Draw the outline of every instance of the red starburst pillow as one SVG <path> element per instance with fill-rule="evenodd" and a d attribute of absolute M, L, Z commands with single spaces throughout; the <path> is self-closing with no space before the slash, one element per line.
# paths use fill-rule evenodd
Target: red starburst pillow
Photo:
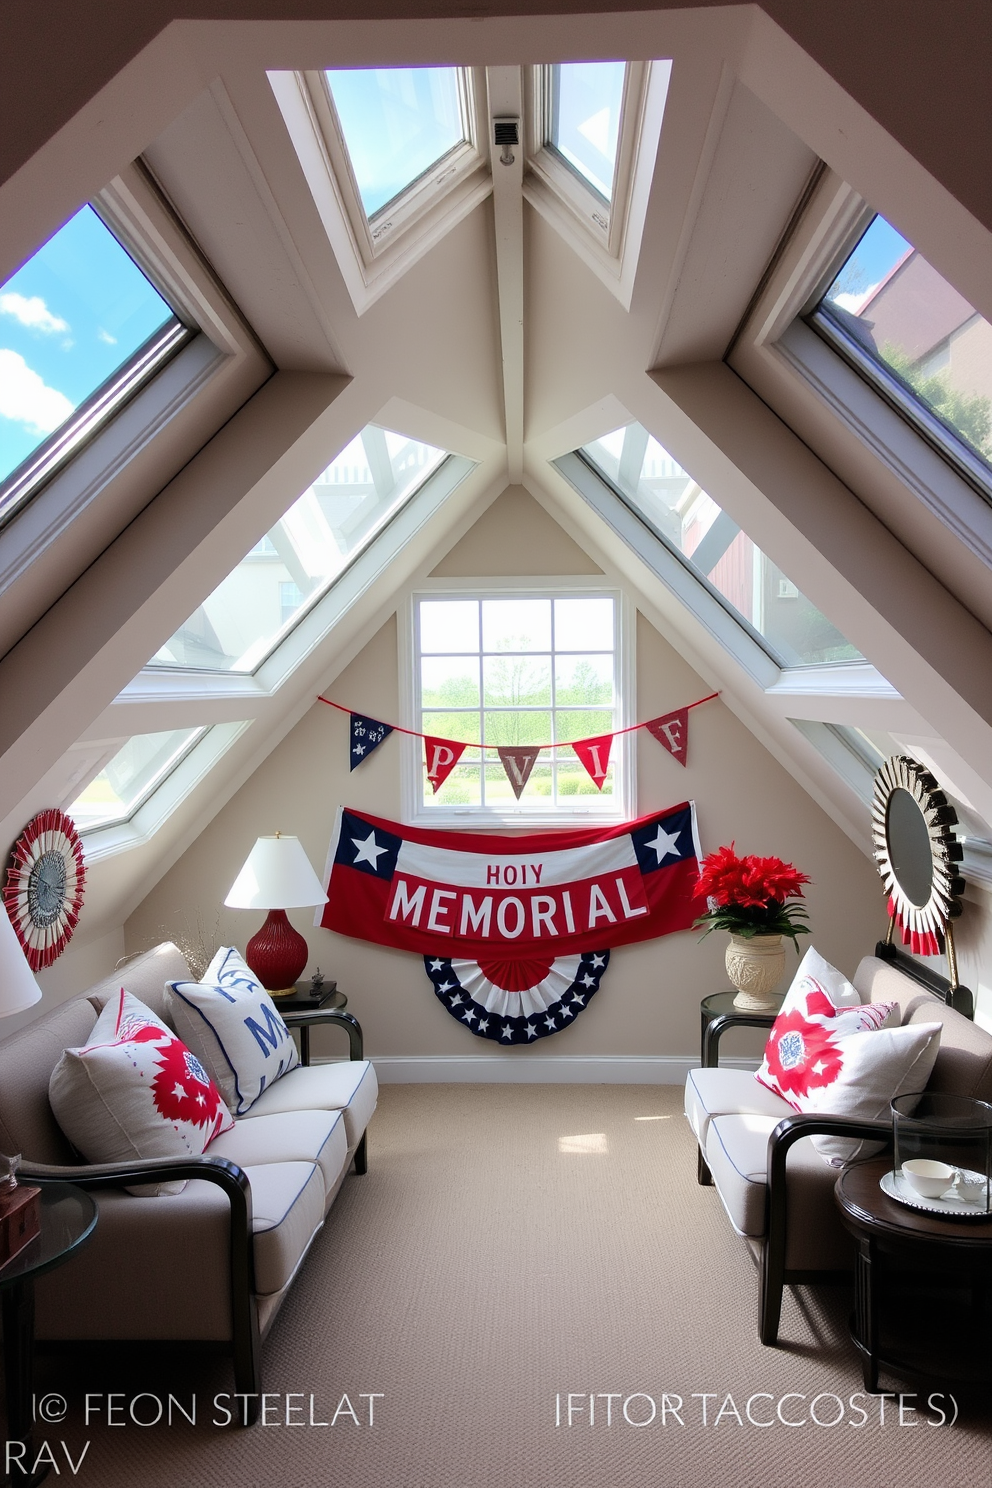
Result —
<path fill-rule="evenodd" d="M 85 1047 L 66 1050 L 53 1072 L 49 1092 L 53 1112 L 65 1135 L 88 1162 L 106 1162 L 157 1157 L 192 1157 L 201 1155 L 213 1137 L 233 1127 L 233 1120 L 216 1085 L 190 1050 L 152 1011 L 123 989 L 105 1005 Z M 180 1192 L 185 1185 L 180 1181 L 130 1186 L 129 1191 L 143 1196 Z"/>

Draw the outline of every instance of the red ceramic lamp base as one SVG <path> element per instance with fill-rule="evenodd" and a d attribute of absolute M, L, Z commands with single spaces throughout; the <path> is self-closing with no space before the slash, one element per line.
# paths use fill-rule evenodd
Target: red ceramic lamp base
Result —
<path fill-rule="evenodd" d="M 294 992 L 296 983 L 305 968 L 308 957 L 308 948 L 305 939 L 290 923 L 284 910 L 274 909 L 269 911 L 266 921 L 257 933 L 247 943 L 245 960 L 248 966 L 266 989 L 276 995 L 288 995 Z"/>

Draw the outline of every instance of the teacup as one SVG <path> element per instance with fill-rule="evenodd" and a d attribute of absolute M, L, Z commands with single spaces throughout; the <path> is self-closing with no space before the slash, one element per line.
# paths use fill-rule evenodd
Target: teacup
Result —
<path fill-rule="evenodd" d="M 958 1171 L 955 1167 L 939 1161 L 927 1159 L 912 1159 L 903 1163 L 901 1171 L 909 1185 L 922 1196 L 932 1198 L 940 1197 L 952 1184 Z"/>
<path fill-rule="evenodd" d="M 986 1198 L 986 1181 L 984 1177 L 979 1175 L 967 1175 L 960 1170 L 956 1170 L 953 1179 L 953 1190 L 955 1197 L 965 1202 L 974 1203 L 984 1202 Z"/>

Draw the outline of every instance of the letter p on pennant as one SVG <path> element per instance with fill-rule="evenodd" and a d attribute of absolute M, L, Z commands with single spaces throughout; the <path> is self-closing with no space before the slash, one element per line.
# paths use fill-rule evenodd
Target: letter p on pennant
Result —
<path fill-rule="evenodd" d="M 572 747 L 599 790 L 602 790 L 609 767 L 609 760 L 614 734 L 608 734 L 603 736 L 574 742 Z"/>
<path fill-rule="evenodd" d="M 683 708 L 650 721 L 646 725 L 647 729 L 684 768 L 687 762 L 688 708 Z"/>
<path fill-rule="evenodd" d="M 424 737 L 427 778 L 436 794 L 458 762 L 467 744 L 430 736 Z"/>

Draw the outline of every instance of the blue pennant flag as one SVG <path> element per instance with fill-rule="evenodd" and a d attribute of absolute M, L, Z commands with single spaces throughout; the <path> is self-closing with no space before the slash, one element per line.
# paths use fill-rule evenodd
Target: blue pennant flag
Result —
<path fill-rule="evenodd" d="M 350 769 L 353 770 L 378 747 L 393 730 L 391 726 L 365 716 L 352 712 L 350 716 Z"/>

